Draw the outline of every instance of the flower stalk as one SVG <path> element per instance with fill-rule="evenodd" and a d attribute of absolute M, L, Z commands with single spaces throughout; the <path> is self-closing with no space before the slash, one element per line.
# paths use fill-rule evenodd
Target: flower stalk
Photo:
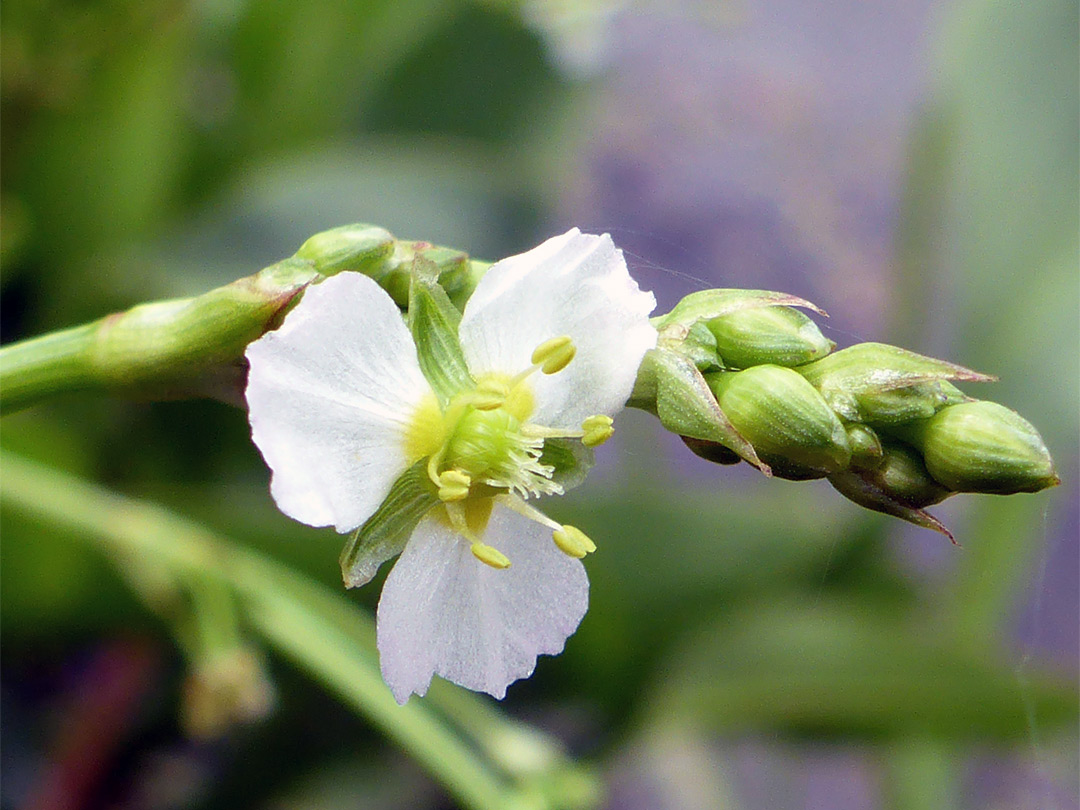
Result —
<path fill-rule="evenodd" d="M 628 404 L 653 413 L 698 455 L 726 465 L 743 459 L 766 473 L 794 479 L 827 476 L 836 489 L 858 504 L 941 530 L 922 508 L 941 498 L 912 497 L 909 478 L 896 471 L 926 470 L 928 491 L 1007 493 L 1038 491 L 1059 483 L 1051 457 L 1038 431 L 1018 414 L 998 404 L 972 399 L 952 383 L 993 381 L 993 377 L 886 344 L 862 343 L 837 351 L 802 310 L 826 315 L 811 302 L 779 292 L 723 289 L 693 293 L 651 323 L 660 334 L 656 347 L 645 354 Z M 457 328 L 456 319 L 491 266 L 455 250 L 420 241 L 398 240 L 382 228 L 359 224 L 331 229 L 309 238 L 294 255 L 254 275 L 196 297 L 141 305 L 91 323 L 0 347 L 0 413 L 9 413 L 58 395 L 95 390 L 154 400 L 212 396 L 241 406 L 247 373 L 246 347 L 279 324 L 309 286 L 344 271 L 369 275 L 415 323 L 418 309 L 447 322 L 446 329 L 413 333 L 430 344 L 421 352 L 436 392 L 458 390 L 468 373 L 453 346 L 430 343 L 443 332 Z M 500 407 L 502 394 L 487 380 L 476 390 L 474 407 Z M 584 445 L 593 446 L 609 436 L 607 425 L 585 430 Z M 552 368 L 573 358 L 556 345 L 544 359 Z"/>
<path fill-rule="evenodd" d="M 142 304 L 124 312 L 115 313 L 88 324 L 5 346 L 0 352 L 0 412 L 10 413 L 49 397 L 83 391 L 110 391 L 147 399 L 172 399 L 207 396 L 237 402 L 243 373 L 241 360 L 245 346 L 275 324 L 301 291 L 318 276 L 312 261 L 290 258 L 269 267 L 263 271 L 196 297 Z"/>

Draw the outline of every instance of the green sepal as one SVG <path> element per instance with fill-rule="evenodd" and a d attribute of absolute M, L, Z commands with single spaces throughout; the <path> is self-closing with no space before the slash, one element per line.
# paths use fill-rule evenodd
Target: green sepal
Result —
<path fill-rule="evenodd" d="M 296 257 L 313 261 L 316 269 L 322 276 L 330 276 L 345 271 L 359 272 L 377 279 L 385 270 L 385 265 L 395 251 L 395 241 L 392 235 L 383 228 L 366 224 L 350 224 L 318 233 L 306 240 L 296 253 Z"/>
<path fill-rule="evenodd" d="M 947 405 L 969 400 L 969 398 L 945 380 L 935 380 L 903 387 L 863 393 L 854 396 L 859 418 L 866 423 L 881 427 L 901 425 L 917 420 L 929 418 Z M 848 400 L 837 398 L 839 404 Z"/>
<path fill-rule="evenodd" d="M 344 584 L 348 588 L 357 587 L 369 581 L 383 562 L 400 553 L 420 521 L 431 509 L 440 503 L 437 492 L 426 471 L 427 459 L 417 462 L 399 478 L 375 513 L 351 535 L 340 556 L 340 562 Z"/>
<path fill-rule="evenodd" d="M 458 330 L 461 314 L 450 301 L 446 293 L 438 284 L 438 267 L 417 257 L 411 275 L 408 306 L 408 324 L 416 345 L 420 368 L 444 407 L 455 394 L 475 385 L 469 373 L 458 338 Z"/>
<path fill-rule="evenodd" d="M 796 296 L 784 293 L 760 290 L 724 289 L 713 289 L 696 292 L 684 297 L 668 314 L 651 319 L 652 323 L 658 330 L 668 326 L 681 325 L 689 327 L 698 322 L 728 315 L 743 309 L 776 306 L 800 307 L 809 309 L 819 314 L 828 317 L 824 311 L 810 302 Z"/>
<path fill-rule="evenodd" d="M 873 469 L 864 469 L 859 472 L 861 476 L 902 504 L 914 508 L 924 508 L 941 502 L 953 493 L 931 476 L 922 457 L 914 447 L 897 442 L 883 444 L 881 462 Z"/>
<path fill-rule="evenodd" d="M 987 382 L 995 378 L 952 363 L 928 357 L 887 344 L 861 343 L 833 353 L 819 360 L 800 366 L 796 370 L 818 389 L 832 408 L 844 419 L 886 425 L 900 424 L 915 418 L 927 418 L 945 405 L 964 399 L 963 395 L 945 381 L 952 380 Z"/>
<path fill-rule="evenodd" d="M 434 265 L 438 272 L 438 284 L 446 292 L 448 297 L 459 311 L 463 310 L 464 300 L 458 305 L 457 298 L 463 295 L 467 298 L 465 291 L 469 286 L 471 266 L 468 254 L 459 250 L 422 243 L 414 243 L 417 254 L 421 259 Z"/>
<path fill-rule="evenodd" d="M 705 322 L 699 322 L 690 327 L 685 336 L 677 342 L 679 353 L 691 360 L 700 371 L 704 372 L 718 370 L 722 368 L 717 349 L 717 340 Z"/>
<path fill-rule="evenodd" d="M 408 241 L 400 240 L 395 243 L 392 255 L 385 263 L 380 274 L 373 277 L 402 309 L 407 308 L 412 277 L 417 266 L 423 266 L 427 274 L 446 291 L 457 309 L 461 311 L 487 266 L 477 269 L 482 263 L 471 262 L 467 253 L 454 249 L 438 246 L 425 241 Z"/>
<path fill-rule="evenodd" d="M 575 439 L 551 438 L 545 440 L 539 462 L 554 467 L 552 481 L 560 485 L 564 491 L 568 491 L 583 482 L 595 461 L 595 455 L 592 449 L 584 446 L 580 441 Z"/>
<path fill-rule="evenodd" d="M 648 351 L 641 366 L 650 366 L 644 373 L 655 382 L 655 412 L 666 429 L 681 436 L 717 443 L 731 450 L 766 474 L 770 474 L 769 467 L 762 462 L 751 443 L 736 429 L 720 408 L 704 377 L 692 361 L 674 349 L 662 346 Z"/>

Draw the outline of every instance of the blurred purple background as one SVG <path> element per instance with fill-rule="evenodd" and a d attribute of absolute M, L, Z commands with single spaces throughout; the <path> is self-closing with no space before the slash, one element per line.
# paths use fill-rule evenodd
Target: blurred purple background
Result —
<path fill-rule="evenodd" d="M 861 341 L 892 341 L 899 325 L 888 304 L 897 291 L 896 244 L 911 133 L 931 81 L 926 53 L 946 4 L 934 2 L 780 2 L 731 4 L 706 22 L 705 3 L 680 11 L 627 14 L 616 21 L 608 43 L 612 69 L 574 181 L 561 199 L 560 222 L 612 233 L 642 285 L 656 291 L 660 313 L 694 290 L 725 286 L 786 290 L 825 306 L 831 317 L 822 330 L 841 346 Z M 881 777 L 869 756 L 852 749 L 798 749 L 753 740 L 736 746 L 649 750 L 628 752 L 612 808 L 712 807 L 719 794 L 683 783 L 702 766 L 730 774 L 737 807 L 768 809 L 863 810 L 880 807 Z M 1018 685 L 1030 660 L 1050 663 L 1073 678 L 1080 669 L 1080 508 L 1076 497 L 1055 499 L 1067 512 L 1044 516 L 1045 543 L 1010 628 Z M 959 792 L 966 808 L 1076 808 L 1080 794 L 1075 767 L 1046 759 L 1033 726 L 1029 755 L 1003 758 L 989 753 L 971 762 Z M 958 550 L 925 531 L 899 525 L 893 530 L 901 566 L 946 590 Z M 669 440 L 671 474 L 741 486 L 769 486 L 750 470 L 714 467 L 689 456 L 678 442 Z M 945 329 L 910 348 L 944 357 L 954 340 Z M 949 300 L 927 290 L 931 324 L 948 324 Z M 1075 488 L 1076 456 L 1059 458 L 1066 487 Z M 951 503 L 940 509 L 944 517 L 960 514 Z M 823 486 L 821 498 L 836 497 Z"/>

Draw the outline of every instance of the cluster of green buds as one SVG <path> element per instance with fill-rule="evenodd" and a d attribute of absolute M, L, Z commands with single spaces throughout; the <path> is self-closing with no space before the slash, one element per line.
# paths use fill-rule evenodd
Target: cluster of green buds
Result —
<path fill-rule="evenodd" d="M 658 346 L 645 358 L 631 404 L 653 412 L 699 456 L 724 465 L 747 461 L 766 474 L 793 480 L 826 478 L 841 494 L 858 504 L 952 536 L 925 508 L 959 492 L 1007 494 L 1038 491 L 1059 483 L 1050 454 L 1037 430 L 1017 413 L 997 403 L 973 399 L 959 390 L 952 382 L 987 382 L 995 378 L 955 365 L 881 343 L 861 343 L 839 351 L 800 308 L 825 314 L 807 301 L 779 293 L 743 290 L 709 290 L 687 296 L 669 314 L 653 319 L 660 335 Z"/>

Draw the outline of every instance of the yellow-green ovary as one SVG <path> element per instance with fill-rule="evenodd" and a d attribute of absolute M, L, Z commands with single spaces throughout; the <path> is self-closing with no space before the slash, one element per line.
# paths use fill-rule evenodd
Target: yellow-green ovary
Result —
<path fill-rule="evenodd" d="M 456 396 L 443 411 L 433 395 L 426 397 L 414 411 L 405 432 L 405 450 L 410 463 L 420 459 L 434 456 L 438 471 L 459 470 L 474 479 L 501 478 L 500 473 L 513 475 L 523 460 L 523 453 L 530 456 L 533 451 L 527 449 L 533 442 L 521 436 L 521 426 L 535 409 L 531 389 L 522 380 L 513 385 L 513 378 L 489 373 L 478 380 L 479 397 L 477 390 L 466 391 Z M 490 404 L 492 397 L 501 402 L 497 407 L 476 408 L 478 400 Z"/>
<path fill-rule="evenodd" d="M 518 435 L 520 424 L 514 416 L 501 408 L 488 411 L 471 410 L 461 417 L 448 444 L 443 466 L 462 470 L 474 478 L 480 478 L 490 471 L 499 469 L 512 459 L 514 450 L 520 448 L 520 439 Z"/>

